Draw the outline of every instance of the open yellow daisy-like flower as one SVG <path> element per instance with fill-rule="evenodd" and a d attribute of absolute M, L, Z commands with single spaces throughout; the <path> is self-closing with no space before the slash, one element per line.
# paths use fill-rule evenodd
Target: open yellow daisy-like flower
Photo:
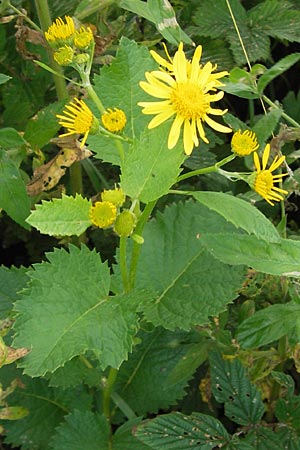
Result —
<path fill-rule="evenodd" d="M 203 122 L 215 130 L 224 133 L 233 131 L 228 127 L 220 124 L 212 119 L 209 115 L 222 116 L 228 111 L 212 108 L 211 103 L 221 100 L 224 95 L 223 91 L 216 92 L 218 87 L 223 84 L 218 80 L 229 73 L 225 71 L 213 74 L 216 68 L 210 61 L 203 66 L 199 64 L 202 52 L 202 47 L 198 45 L 193 56 L 192 61 L 188 61 L 183 50 L 183 44 L 180 42 L 178 50 L 175 54 L 173 60 L 168 56 L 170 62 L 165 60 L 154 52 L 151 53 L 155 60 L 168 70 L 153 71 L 144 73 L 147 81 L 140 81 L 141 88 L 150 95 L 163 100 L 156 102 L 138 102 L 139 106 L 143 107 L 142 113 L 155 115 L 148 125 L 149 129 L 155 128 L 175 115 L 168 137 L 168 149 L 174 148 L 178 141 L 183 126 L 183 138 L 184 150 L 187 155 L 191 154 L 194 147 L 199 145 L 198 133 L 203 142 L 208 143 L 203 126 Z"/>
<path fill-rule="evenodd" d="M 231 141 L 231 145 L 232 151 L 238 155 L 239 156 L 246 156 L 257 150 L 259 146 L 255 133 L 249 130 L 245 130 L 242 133 L 240 129 L 239 131 L 235 132 L 233 136 Z"/>
<path fill-rule="evenodd" d="M 89 132 L 95 132 L 98 128 L 98 122 L 89 108 L 83 101 L 75 98 L 67 105 L 66 105 L 62 115 L 57 114 L 56 117 L 60 119 L 59 124 L 69 130 L 65 133 L 60 135 L 59 137 L 63 137 L 75 134 L 84 134 L 83 140 L 81 142 L 80 147 L 83 147 L 87 139 Z"/>
<path fill-rule="evenodd" d="M 117 209 L 115 205 L 110 202 L 106 201 L 100 201 L 102 202 L 97 202 L 90 208 L 89 215 L 92 224 L 100 228 L 105 228 L 111 226 L 115 221 L 117 214 Z"/>
<path fill-rule="evenodd" d="M 280 157 L 277 155 L 268 169 L 267 168 L 270 152 L 270 144 L 267 144 L 264 150 L 262 158 L 262 166 L 260 163 L 259 156 L 255 151 L 254 156 L 254 163 L 256 170 L 250 177 L 249 183 L 252 188 L 271 205 L 274 206 L 274 201 L 279 201 L 283 200 L 283 193 L 285 196 L 289 192 L 274 185 L 281 182 L 284 176 L 289 175 L 286 173 L 274 175 L 273 173 L 282 164 L 285 159 L 285 155 Z"/>
<path fill-rule="evenodd" d="M 126 116 L 124 112 L 120 109 L 116 108 L 113 109 L 109 108 L 107 110 L 101 117 L 102 122 L 105 128 L 109 131 L 113 133 L 115 133 L 119 132 L 123 130 L 126 124 Z"/>
<path fill-rule="evenodd" d="M 70 44 L 73 40 L 75 33 L 75 24 L 72 18 L 68 16 L 65 16 L 65 22 L 59 17 L 52 24 L 45 33 L 45 37 L 49 44 L 55 47 L 60 47 L 66 44 Z"/>

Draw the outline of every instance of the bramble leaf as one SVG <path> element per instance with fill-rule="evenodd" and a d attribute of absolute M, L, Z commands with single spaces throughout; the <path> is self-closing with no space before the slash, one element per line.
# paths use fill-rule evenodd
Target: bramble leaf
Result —
<path fill-rule="evenodd" d="M 10 269 L 2 266 L 0 268 L 0 319 L 5 319 L 11 311 L 13 306 L 13 302 L 18 299 L 18 292 L 22 290 L 25 286 L 28 280 L 26 273 L 27 269 L 23 268 L 19 268 L 11 267 Z"/>

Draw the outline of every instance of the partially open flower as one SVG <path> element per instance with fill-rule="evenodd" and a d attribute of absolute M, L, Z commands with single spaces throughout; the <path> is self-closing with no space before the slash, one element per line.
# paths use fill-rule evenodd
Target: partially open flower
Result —
<path fill-rule="evenodd" d="M 115 205 L 109 202 L 106 201 L 102 202 L 96 202 L 90 209 L 89 216 L 92 223 L 96 226 L 100 228 L 105 228 L 111 226 L 115 221 L 117 213 L 117 209 Z"/>
<path fill-rule="evenodd" d="M 79 49 L 84 49 L 88 47 L 93 40 L 93 34 L 90 28 L 88 27 L 86 28 L 82 26 L 78 31 L 76 31 L 74 39 L 74 45 Z"/>
<path fill-rule="evenodd" d="M 125 201 L 126 196 L 125 195 L 121 188 L 115 188 L 117 189 L 109 190 L 104 190 L 101 194 L 101 200 L 104 201 L 108 201 L 112 203 L 117 207 L 118 207 L 122 206 Z"/>
<path fill-rule="evenodd" d="M 63 46 L 72 44 L 74 38 L 75 32 L 75 24 L 72 18 L 68 16 L 65 16 L 65 22 L 59 17 L 52 24 L 45 33 L 45 37 L 48 42 L 51 46 L 55 48 L 59 48 Z"/>
<path fill-rule="evenodd" d="M 239 131 L 235 132 L 233 136 L 231 141 L 231 145 L 232 151 L 238 155 L 239 156 L 246 156 L 257 150 L 259 146 L 255 133 L 249 130 L 245 130 L 242 133 L 240 129 Z"/>
<path fill-rule="evenodd" d="M 109 131 L 113 133 L 119 132 L 123 130 L 126 124 L 126 116 L 124 112 L 120 109 L 116 108 L 113 109 L 109 108 L 107 110 L 101 117 L 102 122 L 105 128 Z"/>
<path fill-rule="evenodd" d="M 60 48 L 56 51 L 54 52 L 53 57 L 54 59 L 58 64 L 62 66 L 66 66 L 70 65 L 73 61 L 74 56 L 74 52 L 72 48 L 71 47 L 66 45 L 66 46 Z"/>

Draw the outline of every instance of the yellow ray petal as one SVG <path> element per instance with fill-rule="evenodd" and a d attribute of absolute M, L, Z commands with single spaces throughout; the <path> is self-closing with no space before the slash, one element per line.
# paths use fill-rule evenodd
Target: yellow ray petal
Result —
<path fill-rule="evenodd" d="M 180 116 L 176 116 L 174 120 L 169 133 L 168 142 L 168 148 L 170 149 L 174 148 L 174 147 L 178 141 L 182 124 L 183 124 L 184 119 L 181 117 Z"/>

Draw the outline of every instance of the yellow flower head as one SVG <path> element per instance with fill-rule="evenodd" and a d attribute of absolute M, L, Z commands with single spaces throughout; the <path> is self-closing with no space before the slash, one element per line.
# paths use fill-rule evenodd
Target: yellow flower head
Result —
<path fill-rule="evenodd" d="M 235 132 L 233 136 L 231 141 L 231 145 L 232 151 L 238 155 L 239 156 L 246 156 L 257 150 L 259 146 L 255 133 L 249 130 L 245 130 L 242 133 L 240 129 L 239 131 Z"/>
<path fill-rule="evenodd" d="M 262 166 L 260 163 L 259 156 L 255 151 L 254 156 L 254 162 L 256 170 L 250 177 L 249 182 L 250 186 L 262 197 L 270 204 L 274 207 L 274 201 L 279 201 L 283 200 L 283 194 L 287 194 L 289 192 L 274 185 L 277 183 L 281 183 L 284 176 L 288 175 L 287 173 L 274 175 L 272 173 L 282 164 L 285 159 L 285 155 L 280 157 L 277 155 L 268 169 L 266 168 L 267 166 L 270 153 L 270 144 L 267 144 L 264 150 L 262 158 Z"/>
<path fill-rule="evenodd" d="M 104 190 L 101 194 L 101 200 L 104 201 L 108 201 L 112 203 L 117 207 L 119 207 L 123 205 L 125 201 L 126 196 L 121 188 L 114 188 L 116 189 L 108 190 Z"/>
<path fill-rule="evenodd" d="M 124 112 L 120 109 L 116 108 L 113 109 L 109 108 L 107 110 L 101 117 L 102 122 L 105 128 L 109 131 L 113 133 L 122 131 L 124 128 L 126 124 L 126 116 Z"/>
<path fill-rule="evenodd" d="M 60 65 L 63 66 L 67 66 L 71 64 L 73 60 L 74 56 L 74 52 L 72 48 L 71 47 L 66 45 L 66 46 L 60 48 L 56 51 L 54 52 L 53 57 L 56 62 Z"/>
<path fill-rule="evenodd" d="M 79 49 L 84 49 L 88 47 L 93 40 L 94 39 L 93 34 L 90 28 L 88 27 L 86 28 L 82 26 L 78 31 L 76 31 L 74 39 L 74 45 Z"/>
<path fill-rule="evenodd" d="M 57 48 L 61 47 L 66 44 L 72 44 L 75 32 L 75 24 L 72 18 L 68 16 L 65 16 L 65 22 L 59 17 L 52 24 L 45 33 L 45 37 L 49 44 Z"/>
<path fill-rule="evenodd" d="M 59 115 L 55 116 L 60 119 L 59 124 L 64 127 L 67 128 L 68 132 L 60 135 L 59 137 L 63 137 L 75 134 L 84 134 L 84 136 L 80 146 L 83 147 L 87 139 L 89 132 L 95 132 L 98 127 L 98 122 L 89 108 L 83 101 L 75 98 L 67 105 L 66 104 L 64 111 L 63 110 L 64 115 Z"/>
<path fill-rule="evenodd" d="M 90 208 L 89 215 L 91 222 L 96 226 L 100 228 L 105 228 L 113 224 L 115 221 L 117 213 L 117 209 L 115 205 L 110 202 L 105 201 L 103 202 L 96 202 L 95 205 Z"/>
<path fill-rule="evenodd" d="M 166 67 L 167 71 L 163 70 L 148 72 L 144 73 L 147 81 L 140 82 L 141 88 L 150 95 L 162 100 L 155 102 L 139 102 L 138 104 L 143 107 L 142 113 L 155 115 L 148 125 L 149 130 L 156 127 L 174 116 L 168 139 L 168 149 L 174 148 L 178 141 L 181 129 L 183 126 L 183 141 L 185 154 L 190 155 L 194 147 L 199 145 L 198 134 L 204 142 L 208 143 L 203 126 L 203 122 L 219 132 L 232 132 L 230 128 L 215 122 L 209 115 L 221 116 L 225 114 L 228 110 L 215 109 L 211 107 L 211 103 L 221 100 L 224 95 L 223 91 L 216 92 L 217 88 L 223 84 L 218 80 L 229 73 L 225 72 L 211 73 L 217 68 L 208 61 L 203 67 L 199 64 L 202 52 L 202 47 L 198 46 L 195 51 L 191 62 L 186 59 L 181 42 L 173 59 L 169 58 L 170 62 L 166 61 L 153 51 L 152 56 L 161 66 Z"/>

